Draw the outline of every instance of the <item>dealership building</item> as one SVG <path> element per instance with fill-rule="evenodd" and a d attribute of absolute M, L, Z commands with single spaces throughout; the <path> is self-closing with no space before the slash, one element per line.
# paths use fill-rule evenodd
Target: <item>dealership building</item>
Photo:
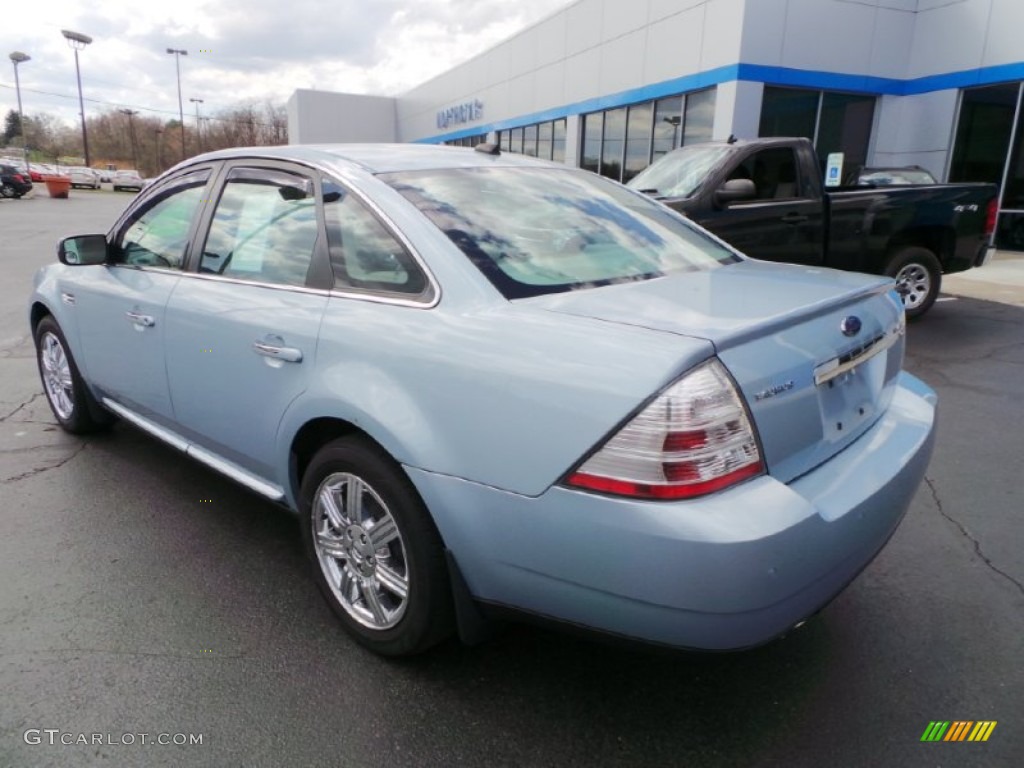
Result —
<path fill-rule="evenodd" d="M 1024 128 L 1020 103 L 1024 76 L 1024 0 L 578 0 L 489 50 L 397 97 L 298 90 L 288 102 L 291 143 L 354 142 L 499 143 L 504 150 L 552 159 L 626 181 L 671 148 L 699 141 L 766 136 L 810 137 L 821 156 L 842 151 L 844 167 L 920 165 L 942 181 L 991 181 L 1001 187 L 998 245 L 1024 249 Z"/>

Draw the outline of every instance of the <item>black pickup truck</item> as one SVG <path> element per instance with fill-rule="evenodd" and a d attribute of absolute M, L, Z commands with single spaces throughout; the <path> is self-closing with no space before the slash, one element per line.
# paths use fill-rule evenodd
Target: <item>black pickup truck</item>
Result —
<path fill-rule="evenodd" d="M 754 258 L 799 263 L 894 276 L 909 318 L 919 317 L 930 308 L 939 291 L 942 274 L 963 271 L 985 263 L 997 210 L 995 186 L 988 184 L 946 184 L 899 187 L 843 187 L 824 191 L 820 162 L 810 141 L 798 138 L 769 138 L 688 145 L 665 155 L 629 182 L 628 186 L 646 192 L 710 230 L 738 250 Z"/>

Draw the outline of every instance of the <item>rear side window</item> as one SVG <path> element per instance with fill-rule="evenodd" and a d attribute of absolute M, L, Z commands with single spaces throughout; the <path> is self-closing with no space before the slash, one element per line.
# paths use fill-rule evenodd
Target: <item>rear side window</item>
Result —
<path fill-rule="evenodd" d="M 432 292 L 424 271 L 404 246 L 365 205 L 341 185 L 325 179 L 322 183 L 326 229 L 335 289 L 340 291 L 378 294 L 400 298 L 430 299 Z"/>
<path fill-rule="evenodd" d="M 594 174 L 575 170 L 500 167 L 403 172 L 381 176 L 438 226 L 507 298 L 512 299 L 660 277 L 670 273 L 708 269 L 739 260 L 732 252 L 693 228 L 678 215 L 654 201 Z"/>

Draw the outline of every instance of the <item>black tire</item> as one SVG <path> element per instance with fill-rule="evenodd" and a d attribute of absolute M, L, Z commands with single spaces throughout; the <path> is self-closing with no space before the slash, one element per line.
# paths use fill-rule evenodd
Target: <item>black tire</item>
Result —
<path fill-rule="evenodd" d="M 115 419 L 94 400 L 80 374 L 60 327 L 51 315 L 40 320 L 35 332 L 35 340 L 37 365 L 49 405 L 59 425 L 66 431 L 73 434 L 85 434 L 107 429 Z M 59 385 L 56 377 L 48 375 L 48 370 L 56 370 L 59 365 L 56 359 L 57 349 L 66 361 L 68 378 L 64 380 L 63 385 Z"/>
<path fill-rule="evenodd" d="M 16 195 L 14 188 L 11 184 L 4 183 L 0 188 L 0 197 L 7 198 L 14 198 Z"/>
<path fill-rule="evenodd" d="M 922 316 L 931 308 L 941 290 L 942 268 L 938 259 L 931 250 L 918 246 L 909 246 L 898 251 L 888 260 L 883 273 L 896 279 L 897 287 L 903 301 L 908 320 L 914 320 Z"/>
<path fill-rule="evenodd" d="M 449 636 L 454 628 L 454 612 L 442 540 L 422 500 L 400 466 L 375 444 L 361 437 L 344 437 L 325 444 L 313 457 L 303 477 L 300 494 L 304 544 L 317 585 L 348 632 L 363 646 L 381 655 L 395 657 L 419 654 Z M 325 496 L 335 502 L 333 518 L 326 512 Z"/>

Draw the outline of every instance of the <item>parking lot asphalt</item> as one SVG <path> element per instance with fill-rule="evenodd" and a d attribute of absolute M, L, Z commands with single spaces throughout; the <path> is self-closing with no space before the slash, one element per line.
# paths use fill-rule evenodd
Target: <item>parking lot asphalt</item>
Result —
<path fill-rule="evenodd" d="M 347 638 L 308 578 L 296 524 L 288 515 L 175 451 L 122 424 L 107 435 L 80 440 L 57 429 L 41 392 L 24 308 L 35 268 L 52 260 L 58 235 L 105 231 L 131 196 L 75 191 L 68 200 L 0 201 L 0 541 L 0 766 L 128 765 L 565 766 L 1018 766 L 1024 751 L 1024 397 L 1024 285 L 1003 274 L 988 282 L 985 271 L 995 268 L 1024 276 L 1020 258 L 1004 253 L 989 266 L 946 283 L 950 298 L 909 329 L 907 367 L 939 391 L 940 425 L 934 459 L 906 518 L 886 549 L 844 593 L 800 630 L 757 650 L 727 654 L 694 654 L 612 646 L 529 627 L 512 627 L 480 647 L 464 648 L 454 641 L 419 659 L 394 663 L 370 655 Z M 998 721 L 986 743 L 921 743 L 922 733 L 933 720 Z M 150 741 L 201 737 L 202 744 L 142 744 Z M 1009 290 L 996 302 L 982 293 Z"/>

